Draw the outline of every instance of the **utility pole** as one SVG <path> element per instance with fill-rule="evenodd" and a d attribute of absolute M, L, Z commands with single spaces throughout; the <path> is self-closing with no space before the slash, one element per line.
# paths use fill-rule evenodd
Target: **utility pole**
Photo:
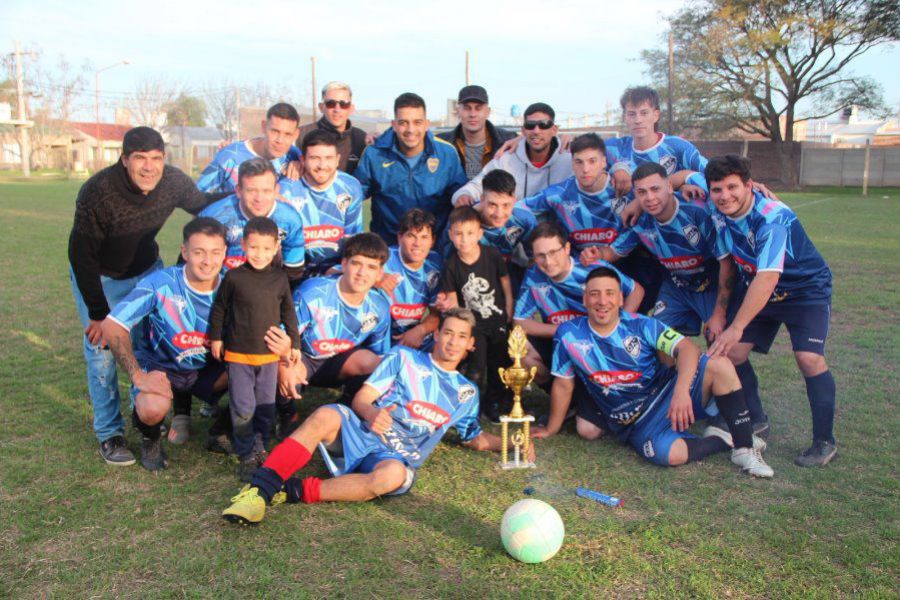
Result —
<path fill-rule="evenodd" d="M 465 84 L 466 86 L 470 85 L 470 54 L 468 50 L 466 50 L 465 55 Z"/>
<path fill-rule="evenodd" d="M 673 107 L 674 87 L 674 35 L 670 29 L 668 36 L 668 78 L 667 101 L 668 106 L 667 131 L 668 134 L 674 134 L 673 121 L 674 105 Z"/>
<path fill-rule="evenodd" d="M 314 56 L 311 59 L 311 82 L 312 92 L 311 96 L 312 114 L 312 118 L 313 122 L 317 122 L 316 97 L 316 74 L 315 72 L 316 60 Z"/>
<path fill-rule="evenodd" d="M 20 152 L 22 167 L 23 177 L 30 178 L 30 143 L 25 106 L 24 80 L 20 42 L 17 40 L 15 43 L 15 54 L 17 97 L 18 113 L 17 118 L 20 123 L 16 125 L 18 132 Z"/>

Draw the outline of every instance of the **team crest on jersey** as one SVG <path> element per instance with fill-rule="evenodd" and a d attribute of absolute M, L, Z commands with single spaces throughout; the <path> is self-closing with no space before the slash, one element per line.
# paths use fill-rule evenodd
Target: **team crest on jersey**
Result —
<path fill-rule="evenodd" d="M 670 175 L 674 173 L 676 169 L 676 159 L 672 156 L 664 156 L 660 158 L 659 163 L 662 167 L 666 169 L 667 173 Z"/>
<path fill-rule="evenodd" d="M 437 157 L 431 157 L 426 161 L 426 165 L 430 173 L 435 173 L 439 167 L 440 161 Z"/>
<path fill-rule="evenodd" d="M 627 200 L 623 197 L 615 197 L 610 200 L 611 207 L 613 211 L 617 215 L 621 213 L 628 204 Z"/>
<path fill-rule="evenodd" d="M 458 395 L 458 400 L 461 404 L 467 402 L 475 397 L 476 391 L 475 387 L 470 384 L 464 384 L 459 388 Z"/>
<path fill-rule="evenodd" d="M 683 232 L 685 237 L 690 244 L 695 247 L 699 246 L 700 240 L 700 233 L 698 228 L 694 225 L 688 225 L 683 227 Z"/>
<path fill-rule="evenodd" d="M 715 227 L 718 230 L 725 228 L 726 224 L 724 218 L 718 213 L 712 213 L 711 217 Z"/>
<path fill-rule="evenodd" d="M 228 231 L 228 238 L 229 242 L 234 242 L 241 239 L 243 234 L 243 227 L 238 224 L 235 224 L 230 227 Z"/>
<path fill-rule="evenodd" d="M 628 336 L 624 339 L 623 344 L 625 349 L 633 358 L 637 358 L 640 354 L 641 348 L 641 343 L 639 337 L 633 336 Z"/>
<path fill-rule="evenodd" d="M 378 323 L 378 316 L 375 312 L 370 312 L 364 314 L 360 320 L 360 327 L 362 332 L 366 332 L 370 331 L 376 327 Z"/>
<path fill-rule="evenodd" d="M 336 205 L 342 214 L 346 213 L 346 211 L 350 204 L 352 200 L 352 196 L 348 193 L 338 194 L 335 201 Z"/>
<path fill-rule="evenodd" d="M 507 229 L 504 235 L 507 241 L 510 245 L 515 245 L 524 232 L 523 228 L 516 226 L 512 226 Z"/>
<path fill-rule="evenodd" d="M 651 314 L 654 316 L 659 314 L 663 312 L 666 308 L 666 304 L 663 300 L 658 300 L 654 306 Z"/>

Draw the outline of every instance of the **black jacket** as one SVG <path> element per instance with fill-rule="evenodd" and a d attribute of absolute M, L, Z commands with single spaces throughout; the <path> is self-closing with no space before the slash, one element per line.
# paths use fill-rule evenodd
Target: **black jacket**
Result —
<path fill-rule="evenodd" d="M 352 124 L 348 119 L 347 126 L 343 132 L 340 132 L 323 116 L 317 122 L 304 125 L 300 129 L 298 146 L 302 144 L 303 138 L 310 132 L 317 129 L 322 129 L 335 135 L 337 139 L 337 149 L 340 156 L 339 169 L 349 174 L 353 174 L 359 162 L 361 156 L 366 146 L 366 131 L 352 126 Z"/>
<path fill-rule="evenodd" d="M 492 159 L 503 143 L 517 136 L 516 132 L 500 128 L 496 128 L 490 121 L 486 121 L 486 127 L 487 133 L 482 166 L 486 165 Z M 465 139 L 462 130 L 462 125 L 458 124 L 453 130 L 439 133 L 437 137 L 454 145 L 460 158 L 461 163 L 465 168 Z"/>

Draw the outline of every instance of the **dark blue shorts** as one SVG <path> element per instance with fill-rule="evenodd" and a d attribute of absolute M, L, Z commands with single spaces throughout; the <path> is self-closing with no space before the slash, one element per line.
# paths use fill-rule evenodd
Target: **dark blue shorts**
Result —
<path fill-rule="evenodd" d="M 793 352 L 804 351 L 824 356 L 825 346 L 830 324 L 831 308 L 830 303 L 813 304 L 769 303 L 761 310 L 745 329 L 741 341 L 743 343 L 751 343 L 755 352 L 767 354 L 772 345 L 781 325 L 785 325 L 790 336 Z"/>
<path fill-rule="evenodd" d="M 226 363 L 211 359 L 201 370 L 171 370 L 151 364 L 141 366 L 148 371 L 158 370 L 165 373 L 174 392 L 186 392 L 208 403 L 215 402 L 214 386 L 216 382 L 226 371 Z M 132 405 L 137 395 L 138 391 L 132 384 L 131 389 Z"/>
<path fill-rule="evenodd" d="M 662 283 L 657 301 L 653 309 L 652 316 L 685 336 L 695 336 L 701 333 L 702 324 L 708 321 L 714 311 L 718 288 L 714 285 L 710 285 L 704 292 L 698 292 L 676 286 L 670 277 Z"/>

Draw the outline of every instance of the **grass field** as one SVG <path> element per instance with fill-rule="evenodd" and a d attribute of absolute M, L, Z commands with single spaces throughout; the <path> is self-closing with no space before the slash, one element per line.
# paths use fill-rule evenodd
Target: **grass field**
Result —
<path fill-rule="evenodd" d="M 429 459 L 410 495 L 355 505 L 279 506 L 256 528 L 239 528 L 218 517 L 239 486 L 230 460 L 201 449 L 208 421 L 194 414 L 194 438 L 185 446 L 168 448 L 172 467 L 154 476 L 137 466 L 117 469 L 106 466 L 97 455 L 80 347 L 80 334 L 67 275 L 67 243 L 78 182 L 59 182 L 0 183 L 0 322 L 7 341 L 0 346 L 0 597 L 348 597 L 359 598 L 638 597 L 897 597 L 900 592 L 898 537 L 898 361 L 900 357 L 900 279 L 895 261 L 900 249 L 900 190 L 873 190 L 866 199 L 854 191 L 828 190 L 786 195 L 835 273 L 834 306 L 828 356 L 838 384 L 837 437 L 841 456 L 825 470 L 801 470 L 791 461 L 809 443 L 810 421 L 804 386 L 782 331 L 771 355 L 755 361 L 772 427 L 767 460 L 777 473 L 772 481 L 753 480 L 737 473 L 724 454 L 680 469 L 658 469 L 610 439 L 588 443 L 569 433 L 540 444 L 536 471 L 499 473 L 493 456 L 442 443 Z M 567 529 L 564 547 L 554 559 L 541 565 L 522 565 L 506 556 L 499 539 L 499 518 L 529 485 L 559 510 Z M 623 497 L 625 508 L 613 509 L 574 497 L 571 490 L 579 484 Z M 176 214 L 158 238 L 168 264 L 174 259 L 185 215 Z M 305 413 L 333 396 L 324 392 L 309 394 L 301 409 Z M 309 471 L 322 476 L 327 472 L 317 457 Z M 128 442 L 136 452 L 140 439 L 129 429 Z"/>

